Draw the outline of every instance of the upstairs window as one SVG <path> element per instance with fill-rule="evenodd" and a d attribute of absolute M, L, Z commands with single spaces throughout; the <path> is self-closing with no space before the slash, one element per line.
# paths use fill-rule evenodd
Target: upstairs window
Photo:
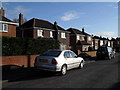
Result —
<path fill-rule="evenodd" d="M 50 31 L 50 37 L 53 38 L 53 33 L 54 32 Z"/>
<path fill-rule="evenodd" d="M 37 33 L 38 37 L 43 37 L 43 30 L 37 30 Z"/>
<path fill-rule="evenodd" d="M 100 46 L 104 45 L 103 44 L 103 40 L 100 41 Z"/>
<path fill-rule="evenodd" d="M 80 37 L 82 42 L 83 40 L 84 42 L 84 37 L 83 36 Z"/>
<path fill-rule="evenodd" d="M 89 35 L 88 40 L 89 41 L 91 41 L 91 37 Z"/>
<path fill-rule="evenodd" d="M 78 34 L 77 36 L 77 40 L 80 40 L 80 38 Z"/>
<path fill-rule="evenodd" d="M 95 43 L 98 43 L 98 40 L 96 40 Z"/>
<path fill-rule="evenodd" d="M 61 32 L 61 38 L 66 38 L 65 33 Z"/>
<path fill-rule="evenodd" d="M 8 24 L 4 24 L 0 23 L 0 31 L 3 32 L 8 32 Z"/>
<path fill-rule="evenodd" d="M 108 46 L 110 46 L 110 41 L 108 41 Z"/>

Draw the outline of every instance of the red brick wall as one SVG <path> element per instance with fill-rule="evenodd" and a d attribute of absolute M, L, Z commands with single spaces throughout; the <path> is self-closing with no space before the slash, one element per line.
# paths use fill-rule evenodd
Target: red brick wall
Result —
<path fill-rule="evenodd" d="M 9 23 L 8 28 L 8 32 L 0 32 L 0 36 L 11 37 L 16 37 L 16 26 L 14 25 L 10 25 Z"/>
<path fill-rule="evenodd" d="M 0 57 L 0 66 L 3 66 L 3 65 L 18 65 L 18 66 L 21 66 L 24 65 L 24 67 L 28 67 L 28 66 L 33 67 L 34 66 L 34 61 L 36 56 L 39 56 L 39 55 L 30 55 L 30 58 L 29 57 L 28 55 L 24 55 L 24 56 L 3 56 L 3 57 Z M 29 60 L 30 59 L 30 60 Z M 30 61 L 30 62 L 29 62 Z"/>

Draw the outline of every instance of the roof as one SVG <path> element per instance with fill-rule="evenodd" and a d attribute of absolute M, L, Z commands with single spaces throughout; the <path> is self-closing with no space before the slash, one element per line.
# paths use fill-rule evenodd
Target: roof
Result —
<path fill-rule="evenodd" d="M 85 41 L 78 41 L 77 45 L 91 45 Z"/>
<path fill-rule="evenodd" d="M 78 34 L 87 35 L 91 36 L 91 35 L 87 33 L 77 29 L 73 28 L 70 28 L 66 31 L 69 31 L 73 34 Z"/>
<path fill-rule="evenodd" d="M 69 31 L 74 34 L 83 34 L 82 31 L 79 30 L 74 28 L 70 28 L 66 30 Z"/>
<path fill-rule="evenodd" d="M 37 27 L 44 28 L 51 29 L 55 30 L 56 29 L 54 24 L 53 24 L 48 21 L 43 20 L 34 18 L 33 18 L 28 21 L 22 24 L 20 27 L 25 28 Z M 64 31 L 66 30 L 61 27 L 57 25 L 58 30 L 62 30 Z"/>
<path fill-rule="evenodd" d="M 91 35 L 85 32 L 83 32 L 84 35 L 88 35 L 91 36 Z"/>
<path fill-rule="evenodd" d="M 2 19 L 2 21 L 10 22 L 14 22 L 13 21 L 3 16 Z"/>
<path fill-rule="evenodd" d="M 93 39 L 100 39 L 100 37 L 98 36 L 94 36 Z"/>

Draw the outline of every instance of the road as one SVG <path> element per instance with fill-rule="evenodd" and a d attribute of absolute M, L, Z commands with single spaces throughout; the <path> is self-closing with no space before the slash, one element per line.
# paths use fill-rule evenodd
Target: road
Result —
<path fill-rule="evenodd" d="M 3 72 L 3 80 L 8 80 L 8 82 L 3 83 L 2 89 L 7 88 L 118 88 L 120 84 L 118 76 L 119 76 L 118 74 L 120 63 L 120 54 L 117 54 L 116 58 L 111 60 L 101 60 L 93 62 L 93 61 L 89 63 L 86 63 L 84 68 L 82 69 L 77 69 L 69 70 L 65 76 L 61 76 L 56 73 L 52 73 L 43 71 L 40 71 L 32 69 L 27 69 L 14 71 L 8 72 L 7 73 Z"/>

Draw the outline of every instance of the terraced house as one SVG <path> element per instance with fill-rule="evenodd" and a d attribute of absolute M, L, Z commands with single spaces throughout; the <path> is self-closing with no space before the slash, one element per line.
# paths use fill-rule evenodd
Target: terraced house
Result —
<path fill-rule="evenodd" d="M 3 8 L 1 8 L 0 11 L 0 36 L 9 37 L 16 37 L 16 28 L 18 25 L 18 23 L 15 23 L 11 20 L 5 17 L 5 12 Z"/>
<path fill-rule="evenodd" d="M 17 37 L 22 37 L 26 38 L 27 37 L 36 39 L 39 38 L 52 38 L 58 40 L 59 40 L 60 44 L 60 49 L 62 50 L 69 49 L 69 33 L 71 32 L 66 31 L 66 30 L 59 26 L 58 25 L 56 21 L 53 23 L 55 24 L 53 24 L 48 21 L 35 18 L 33 18 L 28 21 L 24 23 L 22 23 L 23 16 L 21 13 L 19 16 L 20 25 L 17 29 Z"/>

